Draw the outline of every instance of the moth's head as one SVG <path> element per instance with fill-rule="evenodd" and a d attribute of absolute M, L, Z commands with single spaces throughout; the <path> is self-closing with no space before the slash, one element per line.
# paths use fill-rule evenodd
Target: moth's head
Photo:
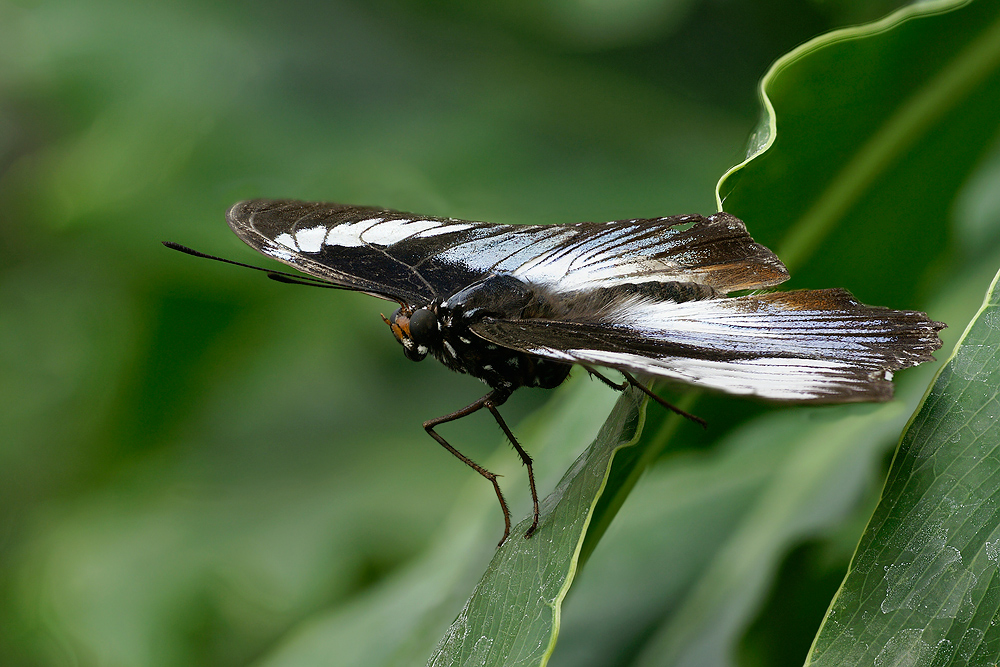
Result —
<path fill-rule="evenodd" d="M 426 308 L 413 309 L 408 306 L 403 306 L 394 312 L 390 318 L 383 317 L 384 321 L 388 324 L 394 336 L 403 345 L 405 357 L 413 361 L 419 361 L 425 358 L 432 346 L 436 345 L 440 337 L 437 317 L 434 312 Z"/>

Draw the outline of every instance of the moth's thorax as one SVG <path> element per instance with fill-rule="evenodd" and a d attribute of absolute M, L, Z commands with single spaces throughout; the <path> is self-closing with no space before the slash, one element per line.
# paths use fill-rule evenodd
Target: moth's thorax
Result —
<path fill-rule="evenodd" d="M 487 317 L 521 318 L 525 309 L 537 308 L 537 298 L 531 288 L 510 276 L 494 276 L 462 290 L 446 299 L 438 299 L 419 307 L 403 306 L 387 321 L 394 335 L 403 346 L 406 357 L 419 362 L 429 353 L 451 370 L 477 377 L 493 388 L 512 390 L 522 386 L 555 387 L 567 377 L 571 366 L 501 346 L 481 338 L 470 329 L 470 325 Z"/>

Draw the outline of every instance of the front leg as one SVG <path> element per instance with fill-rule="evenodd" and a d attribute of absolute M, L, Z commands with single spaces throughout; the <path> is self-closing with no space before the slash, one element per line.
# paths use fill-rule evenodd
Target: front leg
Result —
<path fill-rule="evenodd" d="M 509 510 L 497 480 L 497 475 L 489 471 L 464 455 L 452 446 L 434 430 L 436 426 L 465 417 L 485 407 L 489 410 L 517 452 L 528 471 L 529 482 L 533 503 L 533 522 L 524 537 L 530 537 L 537 527 L 539 516 L 539 505 L 533 470 L 531 457 L 519 444 L 500 414 L 497 407 L 503 404 L 511 394 L 508 390 L 494 389 L 483 397 L 461 410 L 427 421 L 423 425 L 428 434 L 457 458 L 490 481 L 494 488 L 504 516 L 505 526 L 504 534 L 498 545 L 502 545 L 509 535 L 511 522 Z"/>

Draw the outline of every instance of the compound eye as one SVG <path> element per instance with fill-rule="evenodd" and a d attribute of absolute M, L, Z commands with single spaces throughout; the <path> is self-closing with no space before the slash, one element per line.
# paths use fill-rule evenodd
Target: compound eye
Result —
<path fill-rule="evenodd" d="M 411 339 L 419 345 L 426 346 L 433 344 L 437 337 L 438 333 L 438 324 L 437 319 L 434 313 L 428 309 L 422 308 L 414 312 L 409 319 L 409 330 Z"/>

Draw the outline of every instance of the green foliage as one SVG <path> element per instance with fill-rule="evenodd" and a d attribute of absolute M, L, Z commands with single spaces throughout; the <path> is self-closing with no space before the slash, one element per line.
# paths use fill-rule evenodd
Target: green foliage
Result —
<path fill-rule="evenodd" d="M 1000 647 L 997 568 L 998 558 L 1000 483 L 997 466 L 1000 371 L 1000 325 L 997 312 L 1000 296 L 996 293 L 997 275 L 980 309 L 908 427 L 896 455 L 882 498 L 863 536 L 849 573 L 831 606 L 808 663 L 817 665 L 930 663 L 939 664 L 986 664 L 995 660 Z"/>
<path fill-rule="evenodd" d="M 0 399 L 0 661 L 5 665 L 407 665 L 432 664 L 728 665 L 857 664 L 980 664 L 997 659 L 996 610 L 995 302 L 975 314 L 1000 262 L 1000 65 L 998 3 L 920 3 L 876 24 L 810 37 L 873 16 L 873 3 L 725 3 L 636 0 L 614 12 L 611 3 L 530 2 L 174 3 L 146 7 L 115 0 L 0 4 Z M 256 195 L 330 199 L 501 222 L 568 222 L 708 211 L 714 181 L 733 163 L 753 118 L 752 89 L 769 62 L 806 41 L 775 64 L 761 84 L 769 109 L 748 162 L 717 184 L 725 206 L 790 264 L 793 287 L 847 287 L 867 303 L 925 310 L 947 324 L 944 360 L 968 322 L 975 321 L 906 433 L 878 503 L 890 453 L 941 363 L 900 373 L 893 403 L 819 408 L 778 407 L 673 389 L 669 399 L 709 420 L 707 433 L 652 406 L 640 436 L 641 405 L 578 374 L 539 410 L 542 393 L 517 395 L 503 411 L 536 463 L 546 516 L 538 536 L 493 548 L 503 526 L 489 486 L 437 448 L 418 423 L 477 399 L 482 388 L 437 366 L 403 360 L 369 297 L 293 288 L 163 250 L 164 238 L 248 262 L 256 260 L 226 230 L 221 213 L 235 200 Z M 529 512 L 525 475 L 487 417 L 446 425 L 445 438 L 500 473 L 516 518 Z"/>

